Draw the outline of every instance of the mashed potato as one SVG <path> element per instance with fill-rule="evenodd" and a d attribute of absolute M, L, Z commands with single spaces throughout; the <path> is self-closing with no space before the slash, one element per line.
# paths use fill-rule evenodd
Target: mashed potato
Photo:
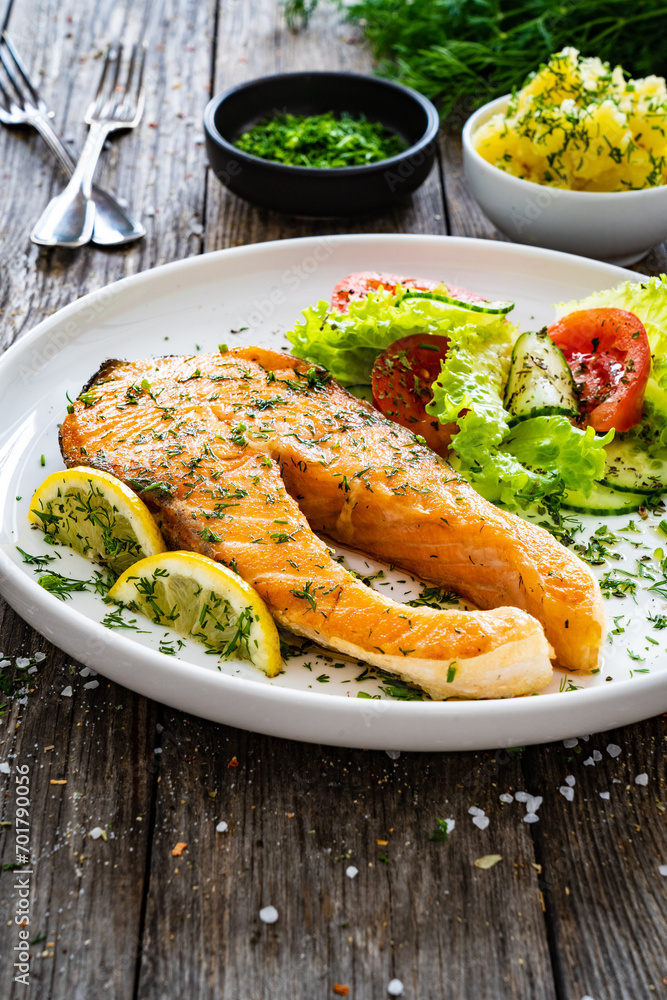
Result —
<path fill-rule="evenodd" d="M 478 129 L 473 138 L 476 149 L 486 161 L 513 175 L 535 183 L 574 190 L 611 192 L 652 187 L 667 183 L 667 90 L 664 78 L 653 76 L 637 80 L 626 80 L 620 66 L 613 70 L 598 58 L 581 58 L 575 48 L 565 48 L 531 76 L 521 91 L 513 95 L 506 114 L 496 115 Z"/>

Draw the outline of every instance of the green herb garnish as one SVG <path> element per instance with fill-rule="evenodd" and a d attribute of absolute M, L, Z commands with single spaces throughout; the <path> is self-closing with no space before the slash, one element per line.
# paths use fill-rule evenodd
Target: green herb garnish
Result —
<path fill-rule="evenodd" d="M 378 162 L 400 154 L 408 145 L 381 123 L 367 120 L 362 114 L 358 119 L 345 112 L 338 116 L 331 111 L 323 114 L 307 116 L 280 114 L 260 122 L 241 135 L 235 142 L 236 147 L 242 151 L 260 158 L 283 164 L 314 168 L 335 168 L 359 166 Z"/>
<path fill-rule="evenodd" d="M 667 59 L 667 7 L 662 0 L 643 0 L 642 4 L 629 5 L 626 0 L 477 0 L 466 3 L 449 0 L 354 0 L 345 7 L 345 18 L 360 25 L 381 73 L 416 89 L 437 102 L 444 118 L 460 105 L 462 122 L 472 108 L 523 85 L 527 75 L 567 44 L 623 68 L 634 77 L 662 73 Z M 294 28 L 306 24 L 317 5 L 317 0 L 286 0 L 285 11 L 288 24 Z"/>
<path fill-rule="evenodd" d="M 62 600 L 70 598 L 73 593 L 85 591 L 89 590 L 89 581 L 82 580 L 74 578 L 68 578 L 61 574 L 55 572 L 51 572 L 38 578 L 38 584 L 50 593 Z"/>
<path fill-rule="evenodd" d="M 623 570 L 615 569 L 604 574 L 600 581 L 601 590 L 605 598 L 615 597 L 618 598 L 623 598 L 628 595 L 635 597 L 637 586 L 633 574 Z"/>
<path fill-rule="evenodd" d="M 449 828 L 449 821 L 441 819 L 436 817 L 436 826 L 432 834 L 430 835 L 429 840 L 436 842 L 443 842 L 447 840 Z"/>

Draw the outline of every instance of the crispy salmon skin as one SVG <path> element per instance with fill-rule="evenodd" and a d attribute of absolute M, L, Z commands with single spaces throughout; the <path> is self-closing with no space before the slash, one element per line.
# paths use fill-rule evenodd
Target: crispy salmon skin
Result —
<path fill-rule="evenodd" d="M 223 354 L 106 362 L 61 427 L 61 449 L 67 465 L 87 464 L 111 472 L 137 490 L 156 515 L 169 547 L 197 550 L 228 565 L 255 586 L 281 625 L 330 647 L 392 671 L 423 687 L 433 697 L 505 697 L 539 690 L 551 679 L 552 646 L 561 665 L 584 672 L 595 668 L 606 630 L 598 585 L 586 565 L 543 530 L 486 502 L 415 436 L 347 393 L 323 370 L 290 357 L 259 348 L 241 348 Z M 316 531 L 461 594 L 483 611 L 443 610 L 405 607 L 364 585 L 341 567 Z"/>

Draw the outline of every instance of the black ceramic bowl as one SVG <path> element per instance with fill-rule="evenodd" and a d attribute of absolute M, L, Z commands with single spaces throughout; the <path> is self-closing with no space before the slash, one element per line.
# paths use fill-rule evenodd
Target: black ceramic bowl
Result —
<path fill-rule="evenodd" d="M 234 193 L 258 205 L 294 215 L 323 217 L 346 216 L 379 211 L 417 189 L 427 177 L 433 163 L 439 122 L 437 111 L 430 101 L 415 91 L 392 82 L 360 74 L 310 71 L 264 77 L 236 87 L 212 99 L 205 110 L 204 123 L 209 160 L 217 177 Z M 330 112 L 343 112 L 380 122 L 396 133 L 408 144 L 408 148 L 394 157 L 369 165 L 327 169 L 292 166 L 265 160 L 238 150 L 233 144 L 240 135 L 261 120 L 280 112 L 302 115 Z"/>

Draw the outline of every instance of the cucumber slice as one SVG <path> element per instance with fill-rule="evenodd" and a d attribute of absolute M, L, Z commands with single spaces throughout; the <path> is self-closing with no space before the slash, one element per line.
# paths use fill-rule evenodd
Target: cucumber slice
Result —
<path fill-rule="evenodd" d="M 508 301 L 486 301 L 482 303 L 470 302 L 439 293 L 431 292 L 423 292 L 408 290 L 395 305 L 399 305 L 406 298 L 420 298 L 441 301 L 447 304 L 456 306 L 474 312 L 497 315 L 505 315 L 511 311 L 514 307 L 514 302 Z"/>
<path fill-rule="evenodd" d="M 661 449 L 654 457 L 648 454 L 636 440 L 620 437 L 605 448 L 607 455 L 606 466 L 602 482 L 607 486 L 620 492 L 629 493 L 640 493 L 646 495 L 657 495 L 667 492 L 667 449 Z"/>
<path fill-rule="evenodd" d="M 646 502 L 646 495 L 621 492 L 599 483 L 589 498 L 577 491 L 571 490 L 566 493 L 562 503 L 562 507 L 579 513 L 606 516 L 622 515 L 637 512 Z"/>
<path fill-rule="evenodd" d="M 539 332 L 528 332 L 521 335 L 514 344 L 511 358 L 509 374 L 505 390 L 504 406 L 512 415 L 511 425 L 528 418 L 558 414 L 577 419 L 580 412 L 572 373 L 563 354 L 548 335 L 545 328 Z"/>

